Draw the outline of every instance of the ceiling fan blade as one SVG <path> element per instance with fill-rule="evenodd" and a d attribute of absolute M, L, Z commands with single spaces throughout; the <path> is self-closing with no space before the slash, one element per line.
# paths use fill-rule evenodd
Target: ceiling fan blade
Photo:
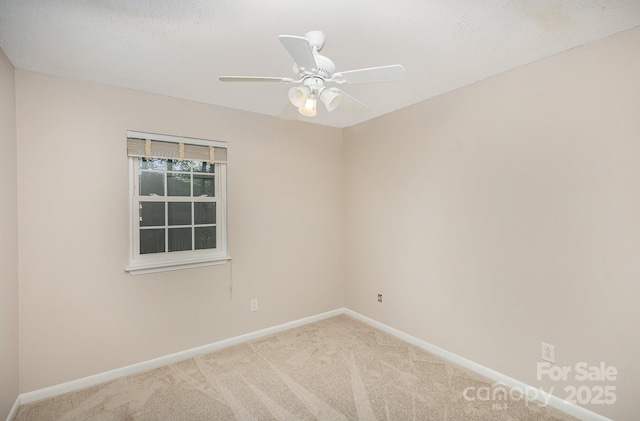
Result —
<path fill-rule="evenodd" d="M 339 89 L 335 88 L 330 88 L 330 90 L 337 93 L 341 95 L 340 106 L 342 106 L 354 113 L 360 115 L 367 113 L 370 109 L 368 106 L 353 97 L 345 92 Z"/>
<path fill-rule="evenodd" d="M 388 65 L 390 66 L 385 66 L 340 72 L 333 75 L 333 81 L 340 83 L 362 83 L 379 82 L 398 81 L 404 79 L 406 76 L 406 71 L 402 65 Z"/>
<path fill-rule="evenodd" d="M 294 61 L 299 67 L 304 69 L 304 71 L 313 72 L 317 69 L 316 61 L 310 43 L 306 38 L 298 36 L 280 35 L 279 38 L 281 42 L 287 50 Z"/>
<path fill-rule="evenodd" d="M 288 83 L 293 82 L 293 78 L 275 77 L 266 77 L 244 76 L 220 76 L 219 80 L 223 82 L 277 82 Z"/>

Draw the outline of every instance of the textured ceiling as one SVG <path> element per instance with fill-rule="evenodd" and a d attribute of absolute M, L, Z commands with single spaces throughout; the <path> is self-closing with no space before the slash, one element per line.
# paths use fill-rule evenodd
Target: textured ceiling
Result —
<path fill-rule="evenodd" d="M 332 59 L 340 71 L 391 64 L 404 64 L 408 77 L 403 82 L 350 85 L 340 85 L 342 89 L 372 107 L 365 116 L 356 116 L 341 108 L 329 113 L 320 104 L 315 118 L 298 116 L 300 120 L 337 127 L 347 127 L 536 60 L 640 24 L 640 0 L 326 0 L 319 2 L 280 0 L 0 0 L 0 45 L 16 68 L 124 87 L 276 116 L 283 112 L 290 84 L 222 83 L 216 78 L 221 75 L 292 76 L 292 60 L 278 40 L 279 34 L 302 35 L 311 30 L 323 30 L 328 37 L 322 54 Z"/>

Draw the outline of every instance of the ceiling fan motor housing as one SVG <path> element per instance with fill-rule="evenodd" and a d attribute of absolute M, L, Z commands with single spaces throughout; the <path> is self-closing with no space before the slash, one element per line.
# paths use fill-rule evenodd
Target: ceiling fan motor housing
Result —
<path fill-rule="evenodd" d="M 322 55 L 316 54 L 314 57 L 316 62 L 317 68 L 303 71 L 298 65 L 294 63 L 293 68 L 294 72 L 299 78 L 304 79 L 311 76 L 321 77 L 321 78 L 326 80 L 330 79 L 335 71 L 336 67 L 332 60 Z"/>

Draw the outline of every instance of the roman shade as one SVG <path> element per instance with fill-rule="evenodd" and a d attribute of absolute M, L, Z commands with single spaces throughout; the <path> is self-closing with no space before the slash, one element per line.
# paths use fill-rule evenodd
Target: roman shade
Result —
<path fill-rule="evenodd" d="M 127 153 L 129 157 L 156 158 L 186 160 L 194 160 L 215 163 L 227 163 L 227 149 L 226 142 L 173 136 L 131 131 L 127 131 Z"/>

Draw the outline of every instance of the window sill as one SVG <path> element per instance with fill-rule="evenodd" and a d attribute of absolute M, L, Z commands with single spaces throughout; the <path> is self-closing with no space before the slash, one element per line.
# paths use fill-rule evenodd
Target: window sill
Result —
<path fill-rule="evenodd" d="M 222 257 L 174 261 L 157 262 L 140 264 L 131 264 L 124 269 L 132 275 L 138 275 L 177 270 L 224 264 L 231 259 L 230 255 L 225 257 Z"/>

